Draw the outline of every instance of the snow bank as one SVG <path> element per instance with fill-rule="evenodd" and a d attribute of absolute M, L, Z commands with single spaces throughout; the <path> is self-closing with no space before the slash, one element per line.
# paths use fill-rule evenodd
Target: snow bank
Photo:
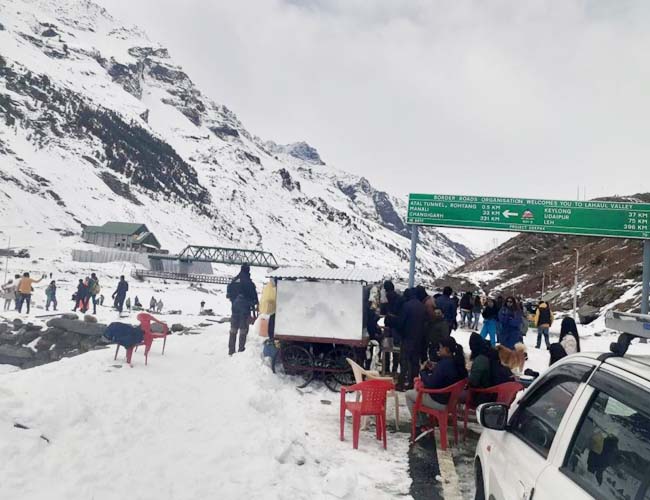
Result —
<path fill-rule="evenodd" d="M 128 495 L 131 499 L 283 498 L 302 499 L 325 498 L 390 498 L 407 495 L 410 484 L 407 473 L 407 434 L 389 434 L 387 452 L 368 430 L 362 434 L 358 452 L 352 449 L 350 423 L 346 431 L 348 439 L 342 443 L 338 440 L 338 395 L 311 385 L 303 394 L 289 382 L 273 375 L 260 357 L 260 338 L 251 338 L 246 353 L 227 357 L 227 325 L 216 325 L 200 335 L 169 338 L 165 356 L 160 355 L 160 345 L 154 345 L 149 366 L 145 367 L 142 352 L 134 354 L 134 368 L 113 361 L 113 349 L 97 351 L 30 370 L 0 375 L 0 485 L 0 498 L 43 499 L 91 498 L 99 500 Z M 17 421 L 31 429 L 22 430 L 12 427 Z"/>

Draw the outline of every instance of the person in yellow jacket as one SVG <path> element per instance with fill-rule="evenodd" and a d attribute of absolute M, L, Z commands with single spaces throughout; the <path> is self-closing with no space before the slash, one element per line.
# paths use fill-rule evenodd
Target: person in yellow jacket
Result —
<path fill-rule="evenodd" d="M 263 288 L 262 295 L 260 302 L 259 310 L 261 314 L 269 314 L 268 335 L 272 341 L 274 335 L 276 306 L 277 290 L 275 280 L 271 279 Z"/>
<path fill-rule="evenodd" d="M 25 272 L 22 277 L 18 283 L 17 289 L 18 295 L 18 312 L 21 313 L 22 309 L 23 303 L 26 303 L 26 313 L 29 314 L 30 312 L 31 295 L 33 291 L 33 284 L 38 283 L 44 279 L 46 276 L 44 273 L 39 280 L 31 278 L 28 272 Z"/>
<path fill-rule="evenodd" d="M 545 343 L 548 351 L 550 346 L 549 337 L 549 330 L 554 320 L 554 316 L 549 304 L 544 301 L 540 301 L 535 314 L 535 325 L 537 328 L 538 332 L 536 348 L 540 348 L 542 335 L 544 337 Z"/>

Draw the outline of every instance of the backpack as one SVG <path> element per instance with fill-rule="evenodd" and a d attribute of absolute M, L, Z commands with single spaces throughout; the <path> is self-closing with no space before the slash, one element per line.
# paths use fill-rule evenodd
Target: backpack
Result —
<path fill-rule="evenodd" d="M 241 284 L 239 279 L 235 279 L 228 284 L 226 292 L 226 296 L 229 300 L 234 301 L 241 292 Z"/>
<path fill-rule="evenodd" d="M 101 288 L 98 281 L 94 281 L 91 287 L 90 292 L 93 295 L 97 295 L 100 293 L 101 289 Z"/>

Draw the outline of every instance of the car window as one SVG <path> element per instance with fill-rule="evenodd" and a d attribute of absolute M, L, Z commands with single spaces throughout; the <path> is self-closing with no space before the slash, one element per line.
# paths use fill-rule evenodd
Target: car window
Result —
<path fill-rule="evenodd" d="M 594 497 L 598 499 L 650 500 L 650 415 L 618 399 L 602 391 L 598 391 L 589 408 L 579 428 L 562 470 L 565 474 Z"/>
<path fill-rule="evenodd" d="M 579 385 L 577 381 L 559 377 L 552 380 L 536 391 L 534 395 L 519 407 L 510 426 L 512 432 L 527 443 L 546 458 L 562 419 Z"/>

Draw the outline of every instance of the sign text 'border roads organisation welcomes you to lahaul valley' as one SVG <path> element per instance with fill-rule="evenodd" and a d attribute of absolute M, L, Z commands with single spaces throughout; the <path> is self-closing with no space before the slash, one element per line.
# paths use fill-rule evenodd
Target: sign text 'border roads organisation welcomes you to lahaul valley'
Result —
<path fill-rule="evenodd" d="M 606 237 L 631 238 L 645 239 L 650 238 L 650 204 L 600 201 L 569 201 L 457 195 L 409 194 L 407 224 L 523 232 L 549 233 Z"/>

